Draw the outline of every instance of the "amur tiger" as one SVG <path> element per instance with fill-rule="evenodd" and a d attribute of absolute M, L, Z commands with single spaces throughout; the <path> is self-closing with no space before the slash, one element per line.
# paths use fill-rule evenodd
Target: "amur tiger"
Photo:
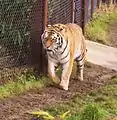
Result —
<path fill-rule="evenodd" d="M 73 23 L 70 23 L 66 24 L 60 24 L 48 25 L 44 32 L 43 33 L 41 37 L 42 39 L 43 46 L 47 53 L 48 59 L 48 71 L 49 75 L 55 83 L 60 84 L 60 87 L 65 90 L 68 90 L 70 76 L 72 71 L 73 65 L 74 60 L 76 60 L 78 64 L 77 63 L 79 70 L 79 77 L 82 82 L 83 78 L 83 71 L 86 55 L 86 48 L 85 39 L 83 35 L 82 30 L 79 26 Z M 58 63 L 62 65 L 62 70 L 61 79 L 59 79 L 56 75 L 55 67 L 56 68 L 58 64 Z"/>

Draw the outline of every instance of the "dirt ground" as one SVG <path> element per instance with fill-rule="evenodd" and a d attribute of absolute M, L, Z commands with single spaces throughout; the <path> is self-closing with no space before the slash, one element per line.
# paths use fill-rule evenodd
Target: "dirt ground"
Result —
<path fill-rule="evenodd" d="M 50 86 L 42 90 L 33 90 L 12 98 L 9 98 L 4 100 L 0 100 L 0 120 L 31 120 L 31 116 L 28 114 L 25 113 L 28 111 L 34 110 L 36 109 L 40 109 L 47 105 L 51 106 L 51 105 L 62 102 L 63 101 L 67 101 L 73 97 L 74 95 L 78 94 L 82 95 L 87 94 L 92 90 L 96 89 L 102 86 L 108 82 L 112 77 L 117 76 L 117 72 L 103 68 L 99 66 L 90 64 L 88 63 L 85 68 L 84 75 L 84 81 L 82 82 L 79 81 L 74 79 L 73 81 L 73 78 L 70 82 L 70 86 L 69 91 L 64 91 L 57 88 L 53 86 Z"/>
<path fill-rule="evenodd" d="M 109 45 L 113 47 L 116 47 L 117 49 L 117 22 L 115 23 L 110 26 L 109 33 L 109 37 L 110 41 Z"/>

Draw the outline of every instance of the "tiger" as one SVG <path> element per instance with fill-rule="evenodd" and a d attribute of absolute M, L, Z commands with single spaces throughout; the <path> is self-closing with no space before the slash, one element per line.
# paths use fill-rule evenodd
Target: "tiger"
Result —
<path fill-rule="evenodd" d="M 74 60 L 75 61 L 77 62 L 77 69 L 78 67 L 77 74 L 79 71 L 79 78 L 82 82 L 83 80 L 83 76 L 84 66 L 86 59 L 86 54 L 87 52 L 85 38 L 81 27 L 75 23 L 68 23 L 64 24 L 60 23 L 55 23 L 57 24 L 49 25 L 47 26 L 41 36 L 43 47 L 45 50 L 47 54 L 48 64 L 48 74 L 51 79 L 57 84 L 59 84 L 59 87 L 63 89 L 64 90 L 68 90 L 69 84 L 69 80 L 72 72 Z M 56 69 L 58 66 L 58 64 L 61 64 L 62 68 L 62 73 L 60 79 L 56 74 Z"/>

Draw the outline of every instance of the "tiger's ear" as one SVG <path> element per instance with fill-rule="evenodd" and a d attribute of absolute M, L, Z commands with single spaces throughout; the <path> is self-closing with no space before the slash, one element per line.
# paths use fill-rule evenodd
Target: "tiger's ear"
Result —
<path fill-rule="evenodd" d="M 50 24 L 46 26 L 45 29 L 46 30 L 48 30 L 46 29 L 52 26 Z"/>
<path fill-rule="evenodd" d="M 48 24 L 50 25 L 46 25 L 48 26 L 45 28 L 49 28 L 53 25 Z"/>
<path fill-rule="evenodd" d="M 48 23 L 47 27 L 51 27 L 50 23 L 49 25 Z"/>
<path fill-rule="evenodd" d="M 60 28 L 60 32 L 66 32 L 66 27 L 65 26 L 61 26 Z"/>

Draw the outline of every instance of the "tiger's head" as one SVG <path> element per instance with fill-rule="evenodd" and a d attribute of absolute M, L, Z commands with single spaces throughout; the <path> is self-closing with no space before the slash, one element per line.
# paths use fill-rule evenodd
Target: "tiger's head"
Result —
<path fill-rule="evenodd" d="M 46 49 L 48 51 L 57 51 L 62 47 L 63 41 L 65 38 L 66 26 L 62 24 L 57 24 L 53 25 L 48 25 L 41 37 L 44 49 Z"/>

